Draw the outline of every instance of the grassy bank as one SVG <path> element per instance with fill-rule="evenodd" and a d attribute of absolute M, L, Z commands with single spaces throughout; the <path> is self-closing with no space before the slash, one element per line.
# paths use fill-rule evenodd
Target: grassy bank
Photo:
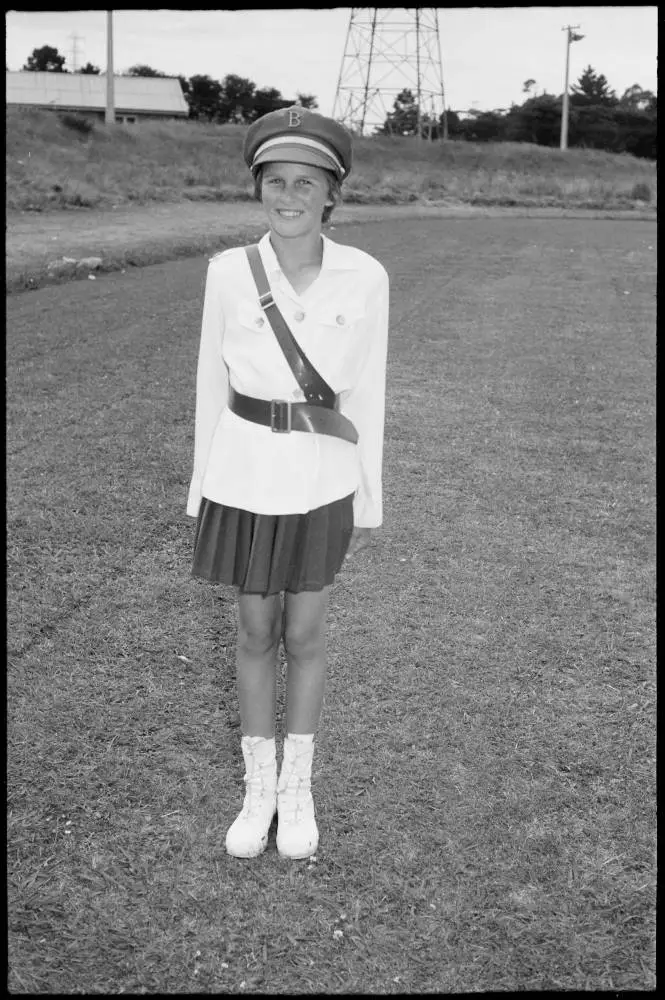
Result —
<path fill-rule="evenodd" d="M 231 201 L 253 197 L 241 153 L 245 127 L 212 125 L 186 121 L 154 122 L 108 126 L 98 122 L 86 133 L 50 112 L 8 110 L 6 130 L 6 196 L 8 209 L 45 211 L 73 207 L 108 208 L 121 205 L 192 200 Z M 388 137 L 357 139 L 354 170 L 345 187 L 346 204 L 452 203 L 606 209 L 654 206 L 656 199 L 656 163 L 627 156 L 591 150 L 562 151 L 528 144 L 451 142 L 440 144 Z"/>

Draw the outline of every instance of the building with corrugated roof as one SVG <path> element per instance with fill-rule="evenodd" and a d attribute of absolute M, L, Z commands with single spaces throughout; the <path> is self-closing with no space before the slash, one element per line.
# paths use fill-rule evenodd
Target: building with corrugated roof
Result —
<path fill-rule="evenodd" d="M 92 116 L 104 116 L 106 107 L 106 75 L 21 71 L 6 71 L 6 107 L 28 107 L 80 113 Z M 161 118 L 186 117 L 189 110 L 178 78 L 114 76 L 114 104 L 116 121 L 133 122 L 141 118 Z"/>

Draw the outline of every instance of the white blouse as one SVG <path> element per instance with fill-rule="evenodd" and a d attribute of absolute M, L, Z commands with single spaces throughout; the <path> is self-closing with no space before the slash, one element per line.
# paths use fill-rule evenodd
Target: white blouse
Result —
<path fill-rule="evenodd" d="M 228 409 L 229 385 L 242 394 L 264 399 L 305 400 L 263 311 L 243 247 L 226 250 L 211 259 L 207 273 L 196 386 L 194 465 L 186 513 L 196 518 L 202 496 L 221 504 L 265 514 L 303 513 L 354 493 L 354 525 L 374 528 L 382 523 L 382 468 L 389 301 L 389 278 L 381 263 L 360 249 L 339 244 L 324 236 L 322 265 L 319 275 L 303 294 L 297 294 L 282 271 L 267 233 L 258 244 L 276 304 L 311 363 L 340 397 L 340 411 L 353 422 L 360 436 L 357 444 L 311 432 L 274 433 L 271 428 L 242 419 Z"/>

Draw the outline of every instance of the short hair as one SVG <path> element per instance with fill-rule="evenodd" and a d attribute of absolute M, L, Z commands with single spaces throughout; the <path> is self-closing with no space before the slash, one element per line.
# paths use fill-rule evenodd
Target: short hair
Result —
<path fill-rule="evenodd" d="M 333 172 L 325 168 L 319 168 L 324 171 L 328 184 L 328 194 L 334 204 L 325 206 L 322 215 L 322 225 L 328 222 L 334 209 L 342 200 L 342 193 L 341 182 Z M 260 202 L 262 201 L 261 192 L 263 171 L 265 164 L 261 164 L 257 169 L 254 180 L 254 197 Z"/>

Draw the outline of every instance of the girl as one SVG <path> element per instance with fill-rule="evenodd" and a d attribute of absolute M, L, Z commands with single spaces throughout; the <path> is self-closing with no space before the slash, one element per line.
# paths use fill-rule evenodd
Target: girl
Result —
<path fill-rule="evenodd" d="M 344 560 L 368 545 L 370 532 L 382 522 L 381 482 L 388 319 L 388 276 L 380 263 L 363 251 L 333 242 L 320 232 L 339 199 L 352 159 L 351 136 L 338 122 L 296 105 L 264 116 L 248 128 L 243 152 L 270 227 L 256 248 L 232 248 L 212 257 L 207 274 L 196 385 L 195 456 L 187 513 L 197 518 L 192 574 L 212 582 L 235 585 L 238 596 L 236 674 L 245 767 L 245 796 L 242 810 L 227 832 L 225 849 L 236 858 L 255 857 L 265 849 L 274 813 L 278 816 L 277 849 L 284 858 L 307 858 L 317 850 L 318 832 L 310 786 L 314 740 L 323 702 L 326 668 L 326 617 L 330 587 Z M 276 666 L 280 639 L 287 655 L 286 730 L 282 765 L 278 781 L 275 744 Z"/>

